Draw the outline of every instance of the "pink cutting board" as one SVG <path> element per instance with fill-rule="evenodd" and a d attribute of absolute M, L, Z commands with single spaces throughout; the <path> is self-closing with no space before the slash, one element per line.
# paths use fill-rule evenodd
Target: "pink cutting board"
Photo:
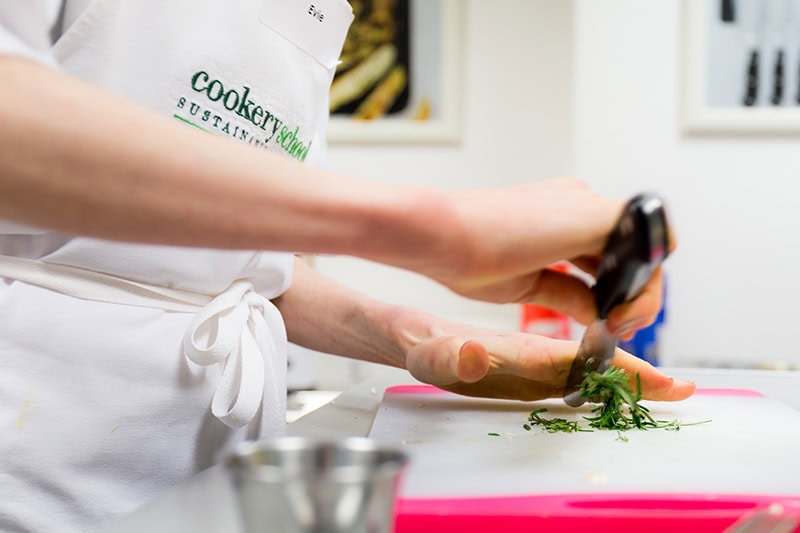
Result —
<path fill-rule="evenodd" d="M 529 411 L 542 406 L 551 410 L 543 415 L 576 419 L 589 414 L 590 405 L 574 410 L 557 399 L 530 403 L 469 398 L 448 393 L 429 386 L 404 386 L 387 389 L 370 433 L 371 438 L 400 447 L 411 457 L 401 485 L 397 509 L 396 533 L 515 531 L 665 531 L 720 532 L 749 511 L 775 503 L 800 516 L 800 412 L 756 392 L 736 389 L 701 389 L 690 399 L 675 403 L 645 402 L 654 418 L 689 423 L 710 419 L 711 423 L 684 427 L 677 432 L 660 429 L 625 431 L 626 442 L 614 430 L 552 435 L 539 428 L 523 430 Z"/>

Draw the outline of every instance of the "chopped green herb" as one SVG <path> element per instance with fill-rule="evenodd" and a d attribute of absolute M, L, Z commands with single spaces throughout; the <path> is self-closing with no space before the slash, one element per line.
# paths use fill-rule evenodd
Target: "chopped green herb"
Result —
<path fill-rule="evenodd" d="M 641 397 L 641 385 L 639 373 L 636 377 L 637 391 L 635 395 L 628 384 L 628 374 L 621 368 L 611 367 L 602 373 L 589 372 L 581 386 L 581 395 L 591 401 L 600 404 L 591 410 L 595 416 L 585 417 L 591 427 L 601 429 L 629 430 L 633 428 L 644 429 L 648 427 L 658 427 L 659 423 L 654 420 L 646 407 L 639 404 Z"/>
<path fill-rule="evenodd" d="M 487 436 L 492 436 L 499 437 L 500 435 L 499 433 L 491 432 L 487 434 L 489 435 Z"/>
<path fill-rule="evenodd" d="M 537 409 L 530 413 L 527 423 L 522 426 L 529 431 L 531 425 L 539 425 L 550 433 L 561 432 L 590 431 L 597 429 L 617 430 L 618 436 L 617 440 L 628 441 L 620 432 L 635 429 L 659 428 L 678 432 L 682 426 L 696 425 L 710 422 L 710 420 L 685 424 L 677 420 L 667 421 L 653 419 L 647 408 L 639 403 L 642 397 L 640 375 L 636 375 L 636 394 L 630 388 L 628 375 L 624 369 L 611 367 L 602 373 L 589 372 L 581 385 L 581 395 L 589 401 L 598 404 L 591 410 L 592 416 L 584 417 L 591 429 L 582 428 L 577 421 L 571 421 L 561 418 L 546 419 L 541 417 L 540 413 L 547 412 L 546 408 Z"/>
<path fill-rule="evenodd" d="M 547 431 L 551 433 L 560 432 L 588 431 L 584 429 L 581 429 L 577 421 L 571 421 L 561 418 L 545 419 L 538 415 L 548 410 L 545 408 L 541 408 L 531 412 L 528 418 L 530 425 L 528 424 L 523 425 L 523 428 L 529 429 L 533 425 L 541 426 Z"/>

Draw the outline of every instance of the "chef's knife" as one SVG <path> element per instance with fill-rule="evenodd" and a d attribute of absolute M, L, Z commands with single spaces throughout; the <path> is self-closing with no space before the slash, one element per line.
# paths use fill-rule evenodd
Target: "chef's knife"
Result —
<path fill-rule="evenodd" d="M 788 0 L 774 0 L 769 4 L 767 21 L 769 36 L 769 47 L 774 49 L 775 61 L 772 72 L 773 80 L 772 94 L 770 100 L 773 105 L 778 106 L 782 104 L 784 93 L 785 74 L 784 59 L 784 47 L 786 44 L 786 37 L 784 34 L 785 25 L 791 20 L 791 10 Z"/>
<path fill-rule="evenodd" d="M 764 34 L 766 22 L 766 2 L 762 0 L 752 0 L 746 4 L 747 10 L 742 16 L 743 34 L 746 46 L 749 50 L 746 72 L 746 84 L 743 105 L 750 107 L 756 105 L 758 100 L 760 71 L 760 49 L 764 44 Z"/>
<path fill-rule="evenodd" d="M 630 199 L 606 242 L 596 278 L 596 284 L 592 287 L 599 318 L 587 328 L 568 376 L 564 396 L 565 404 L 577 408 L 587 400 L 581 396 L 580 386 L 588 372 L 594 371 L 603 372 L 608 368 L 613 357 L 617 339 L 606 329 L 606 319 L 610 311 L 616 306 L 632 299 L 639 294 L 656 269 L 667 256 L 669 249 L 667 220 L 663 201 L 656 195 L 642 194 Z"/>

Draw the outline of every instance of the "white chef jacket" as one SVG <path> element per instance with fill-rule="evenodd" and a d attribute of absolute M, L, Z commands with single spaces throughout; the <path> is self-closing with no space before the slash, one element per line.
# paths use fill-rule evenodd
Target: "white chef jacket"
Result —
<path fill-rule="evenodd" d="M 100 526 L 111 516 L 128 512 L 171 485 L 218 461 L 236 442 L 279 432 L 285 421 L 286 338 L 279 312 L 267 301 L 282 294 L 290 284 L 293 255 L 286 253 L 207 250 L 119 243 L 66 235 L 0 221 L 0 254 L 95 273 L 130 282 L 212 298 L 244 283 L 248 327 L 260 322 L 260 342 L 268 346 L 258 413 L 226 419 L 211 409 L 223 387 L 235 391 L 254 381 L 234 375 L 224 387 L 220 384 L 226 363 L 188 358 L 184 347 L 188 331 L 207 346 L 213 344 L 213 325 L 203 331 L 197 323 L 202 311 L 180 311 L 101 298 L 68 296 L 69 291 L 0 276 L 0 531 L 83 531 Z M 329 87 L 334 65 L 320 59 L 293 26 L 282 19 L 290 0 L 0 0 L 0 54 L 21 55 L 44 63 L 150 107 L 170 119 L 314 165 L 324 161 Z M 102 123 L 103 117 L 89 117 L 71 126 L 78 130 Z M 331 45 L 341 47 L 338 32 L 332 32 Z M 337 9 L 350 8 L 344 0 L 334 0 Z M 222 397 L 222 412 L 232 399 Z"/>

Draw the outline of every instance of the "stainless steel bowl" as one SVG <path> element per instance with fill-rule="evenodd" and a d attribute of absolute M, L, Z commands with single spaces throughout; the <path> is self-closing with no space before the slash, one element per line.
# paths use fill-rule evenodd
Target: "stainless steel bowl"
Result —
<path fill-rule="evenodd" d="M 394 529 L 394 502 L 401 474 L 408 460 L 403 452 L 383 446 L 371 439 L 356 437 L 334 441 L 316 440 L 299 437 L 282 437 L 276 439 L 243 443 L 227 459 L 226 466 L 231 476 L 240 508 L 243 525 L 247 533 L 273 532 L 358 533 L 389 533 Z"/>

